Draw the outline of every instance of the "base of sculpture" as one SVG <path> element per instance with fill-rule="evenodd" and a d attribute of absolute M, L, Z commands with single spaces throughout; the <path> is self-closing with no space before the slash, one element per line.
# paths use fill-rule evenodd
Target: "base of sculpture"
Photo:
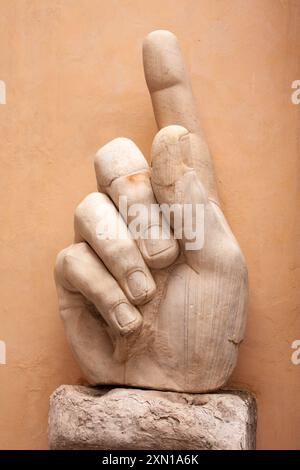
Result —
<path fill-rule="evenodd" d="M 49 449 L 137 450 L 191 450 L 232 450 L 255 449 L 256 423 L 256 406 L 254 397 L 250 393 L 233 390 L 221 390 L 217 393 L 205 394 L 193 394 L 136 389 L 118 388 L 106 389 L 81 386 L 62 385 L 50 397 L 49 424 Z"/>

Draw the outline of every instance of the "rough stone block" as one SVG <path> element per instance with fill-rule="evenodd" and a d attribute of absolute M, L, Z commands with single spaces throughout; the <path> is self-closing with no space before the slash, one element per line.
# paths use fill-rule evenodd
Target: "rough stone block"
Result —
<path fill-rule="evenodd" d="M 49 423 L 49 444 L 51 449 L 144 450 L 153 449 L 158 450 L 195 449 L 228 450 L 255 449 L 256 417 L 256 409 L 255 400 L 249 392 L 222 390 L 217 393 L 205 394 L 193 394 L 121 388 L 103 389 L 81 386 L 62 385 L 53 393 L 50 400 Z"/>

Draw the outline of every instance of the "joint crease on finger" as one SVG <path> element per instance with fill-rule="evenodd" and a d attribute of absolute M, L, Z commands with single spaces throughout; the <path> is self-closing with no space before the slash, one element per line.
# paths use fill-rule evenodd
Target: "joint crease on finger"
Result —
<path fill-rule="evenodd" d="M 109 184 L 105 185 L 100 186 L 103 188 L 109 188 L 115 180 L 116 180 L 120 178 L 127 178 L 136 175 L 143 175 L 151 177 L 150 176 L 150 170 L 146 170 L 146 169 L 144 170 L 140 170 L 124 175 L 118 175 L 113 178 L 112 179 Z"/>

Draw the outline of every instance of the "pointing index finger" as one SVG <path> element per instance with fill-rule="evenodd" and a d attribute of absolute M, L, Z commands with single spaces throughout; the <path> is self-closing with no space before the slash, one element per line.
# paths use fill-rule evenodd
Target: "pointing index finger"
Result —
<path fill-rule="evenodd" d="M 189 158 L 185 163 L 195 169 L 202 182 L 206 188 L 210 197 L 217 201 L 217 192 L 214 177 L 214 173 L 211 158 L 200 127 L 196 105 L 188 76 L 183 62 L 181 53 L 177 39 L 175 35 L 168 31 L 162 30 L 158 30 L 148 34 L 143 43 L 143 59 L 145 78 L 151 96 L 153 108 L 157 124 L 159 129 L 171 125 L 179 125 L 184 127 L 190 132 L 190 138 L 191 152 L 189 152 Z"/>
<path fill-rule="evenodd" d="M 191 132 L 200 132 L 195 103 L 191 88 L 184 65 L 176 36 L 169 31 L 161 30 L 157 30 L 149 34 L 145 39 L 143 45 L 143 59 L 145 76 L 149 91 L 153 102 L 154 112 L 158 127 L 162 128 L 169 125 L 178 124 L 186 128 Z"/>

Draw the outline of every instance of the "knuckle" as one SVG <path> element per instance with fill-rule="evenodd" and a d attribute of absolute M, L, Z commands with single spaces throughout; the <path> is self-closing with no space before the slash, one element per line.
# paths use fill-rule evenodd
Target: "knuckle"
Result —
<path fill-rule="evenodd" d="M 82 217 L 82 216 L 89 207 L 99 200 L 98 197 L 100 194 L 101 193 L 94 192 L 89 194 L 77 205 L 77 206 L 75 210 L 75 217 L 78 218 Z"/>
<path fill-rule="evenodd" d="M 86 196 L 77 206 L 74 213 L 74 221 L 75 227 L 83 221 L 88 218 L 92 216 L 96 216 L 99 218 L 105 214 L 105 210 L 110 202 L 109 198 L 105 194 L 97 192 L 93 192 Z"/>
<path fill-rule="evenodd" d="M 54 269 L 54 275 L 56 283 L 63 284 L 65 283 L 65 268 L 64 270 L 65 265 L 65 261 L 66 257 L 69 252 L 72 245 L 62 250 L 57 254 Z"/>
<path fill-rule="evenodd" d="M 72 272 L 74 264 L 74 260 L 80 256 L 88 254 L 89 247 L 85 242 L 73 244 L 62 250 L 58 253 L 56 258 L 54 272 L 56 284 L 60 284 L 69 290 L 71 287 L 68 280 Z"/>

